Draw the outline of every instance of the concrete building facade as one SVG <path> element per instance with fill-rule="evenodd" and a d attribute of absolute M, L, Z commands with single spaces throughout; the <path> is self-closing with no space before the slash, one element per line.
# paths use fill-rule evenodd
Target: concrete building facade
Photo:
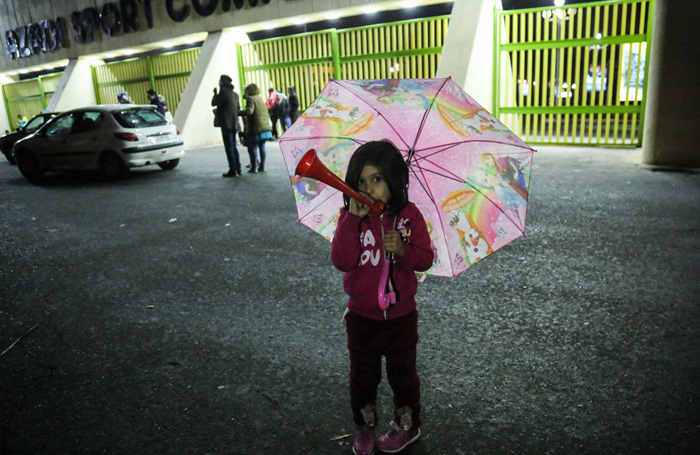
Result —
<path fill-rule="evenodd" d="M 5 39 L 5 50 L 0 58 L 0 83 L 16 82 L 22 75 L 40 72 L 52 67 L 66 67 L 48 108 L 60 111 L 96 103 L 91 77 L 91 66 L 102 60 L 122 56 L 127 52 L 151 52 L 197 40 L 203 40 L 202 49 L 181 99 L 174 121 L 181 130 L 187 147 L 192 148 L 219 144 L 221 139 L 211 120 L 211 93 L 222 73 L 232 76 L 237 91 L 241 91 L 235 45 L 249 42 L 248 32 L 301 23 L 441 3 L 446 0 L 390 1 L 354 0 L 149 0 L 93 1 L 89 0 L 10 0 L 0 3 L 0 23 Z M 700 2 L 683 3 L 666 0 L 655 0 L 656 13 L 644 140 L 644 162 L 653 165 L 700 167 L 700 155 L 697 151 L 698 136 L 697 91 L 688 89 L 683 80 L 698 80 L 698 66 L 686 63 L 696 61 L 700 47 L 690 19 L 700 14 Z M 491 109 L 493 88 L 493 12 L 495 0 L 455 0 L 450 21 L 461 26 L 449 28 L 437 77 L 450 76 L 487 109 Z M 0 131 L 10 129 L 7 109 L 0 110 Z"/>

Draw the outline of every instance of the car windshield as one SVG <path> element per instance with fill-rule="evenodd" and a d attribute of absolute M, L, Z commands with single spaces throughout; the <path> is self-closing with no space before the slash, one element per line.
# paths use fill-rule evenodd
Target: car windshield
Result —
<path fill-rule="evenodd" d="M 30 120 L 29 122 L 25 127 L 25 131 L 30 132 L 32 132 L 36 130 L 47 121 L 47 117 L 41 116 L 37 116 Z"/>
<path fill-rule="evenodd" d="M 135 108 L 137 109 L 126 109 L 114 112 L 113 116 L 122 127 L 127 128 L 139 128 L 163 125 L 167 124 L 167 120 L 159 113 L 154 109 Z"/>

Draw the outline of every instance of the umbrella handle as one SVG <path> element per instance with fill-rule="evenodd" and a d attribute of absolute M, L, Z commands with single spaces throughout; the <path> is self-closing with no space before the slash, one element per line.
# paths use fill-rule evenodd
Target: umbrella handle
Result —
<path fill-rule="evenodd" d="M 379 216 L 384 210 L 384 204 L 379 200 L 373 201 L 362 194 L 354 190 L 336 175 L 329 170 L 318 158 L 315 149 L 310 149 L 301 158 L 295 170 L 295 174 L 297 178 L 312 178 L 322 182 L 338 190 L 351 197 L 370 208 L 369 213 L 372 216 Z"/>

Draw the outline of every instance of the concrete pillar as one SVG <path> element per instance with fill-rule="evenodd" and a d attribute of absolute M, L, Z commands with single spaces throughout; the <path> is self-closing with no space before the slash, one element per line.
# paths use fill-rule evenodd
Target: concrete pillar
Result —
<path fill-rule="evenodd" d="M 4 135 L 6 131 L 12 131 L 11 123 L 9 117 L 8 119 L 7 107 L 4 96 L 0 96 L 2 103 L 0 103 L 0 135 Z M 17 76 L 12 77 L 3 75 L 0 75 L 0 86 L 6 84 L 17 82 L 18 78 Z"/>
<path fill-rule="evenodd" d="M 450 77 L 480 104 L 489 111 L 493 111 L 493 77 L 494 33 L 493 29 L 494 19 L 494 0 L 459 0 L 454 2 L 447 35 L 443 47 L 440 63 L 436 73 L 437 77 Z"/>
<path fill-rule="evenodd" d="M 652 37 L 652 41 L 647 88 L 642 160 L 646 164 L 660 166 L 685 167 L 689 168 L 700 167 L 700 91 L 697 86 L 700 79 L 700 35 L 697 31 L 697 24 L 700 17 L 700 1 L 684 2 L 673 0 L 656 0 Z"/>
<path fill-rule="evenodd" d="M 182 134 L 186 149 L 190 149 L 223 144 L 221 137 L 220 129 L 213 126 L 214 118 L 211 103 L 214 88 L 218 86 L 218 81 L 221 74 L 227 74 L 232 78 L 235 90 L 240 96 L 242 91 L 239 81 L 238 61 L 236 53 L 236 43 L 245 44 L 250 42 L 246 33 L 239 30 L 225 30 L 210 33 L 204 43 L 184 91 L 173 122 L 178 126 Z"/>
<path fill-rule="evenodd" d="M 96 104 L 96 99 L 92 74 L 91 67 L 88 59 L 82 57 L 77 59 L 71 59 L 68 65 L 64 71 L 57 87 L 47 107 L 48 110 L 62 112 L 72 109 Z"/>

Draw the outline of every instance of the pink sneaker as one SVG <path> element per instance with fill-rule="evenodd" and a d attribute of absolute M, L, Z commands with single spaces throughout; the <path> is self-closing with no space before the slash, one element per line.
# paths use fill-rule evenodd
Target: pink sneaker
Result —
<path fill-rule="evenodd" d="M 375 446 L 375 431 L 374 426 L 366 425 L 356 425 L 354 434 L 353 453 L 356 455 L 373 455 Z"/>
<path fill-rule="evenodd" d="M 397 453 L 404 449 L 405 447 L 419 439 L 421 433 L 419 428 L 412 428 L 406 431 L 393 421 L 390 424 L 391 428 L 388 433 L 381 437 L 376 442 L 376 447 L 383 452 L 388 453 Z"/>

